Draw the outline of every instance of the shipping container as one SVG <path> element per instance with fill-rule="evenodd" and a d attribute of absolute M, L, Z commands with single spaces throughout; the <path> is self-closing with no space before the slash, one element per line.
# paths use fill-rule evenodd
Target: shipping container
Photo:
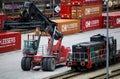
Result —
<path fill-rule="evenodd" d="M 109 28 L 113 28 L 120 27 L 120 14 L 114 13 L 109 13 Z M 103 26 L 105 29 L 106 26 L 106 22 L 107 14 L 103 14 L 102 16 L 103 18 Z"/>
<path fill-rule="evenodd" d="M 71 0 L 60 0 L 60 4 L 63 5 L 71 5 Z"/>
<path fill-rule="evenodd" d="M 51 20 L 57 23 L 58 24 L 57 28 L 58 26 L 58 30 L 62 32 L 62 34 L 67 35 L 75 33 L 79 33 L 80 31 L 80 20 L 75 19 L 77 20 L 73 19 L 54 19 L 56 20 Z"/>
<path fill-rule="evenodd" d="M 60 17 L 65 19 L 66 17 L 68 19 L 69 17 L 69 19 L 74 17 L 74 19 L 81 18 L 86 18 L 93 17 L 102 16 L 102 4 L 97 4 L 99 5 L 94 5 L 80 6 L 71 6 L 65 5 L 61 5 L 61 8 Z"/>
<path fill-rule="evenodd" d="M 93 17 L 89 18 L 83 19 L 81 21 L 81 31 L 84 31 L 82 32 L 86 31 L 98 29 L 102 28 L 102 17 Z"/>
<path fill-rule="evenodd" d="M 60 6 L 61 8 L 60 13 L 60 17 L 65 19 L 70 18 L 71 18 L 71 6 L 69 5 L 62 5 Z"/>
<path fill-rule="evenodd" d="M 9 52 L 10 51 L 17 50 L 21 49 L 21 33 L 17 32 L 2 32 L 4 33 L 0 33 L 0 53 Z"/>
<path fill-rule="evenodd" d="M 102 4 L 102 0 L 71 0 L 71 4 L 74 5 L 89 5 L 98 4 Z"/>
<path fill-rule="evenodd" d="M 2 29 L 3 22 L 5 21 L 6 17 L 6 15 L 4 14 L 0 14 L 0 29 Z"/>
<path fill-rule="evenodd" d="M 98 4 L 102 4 L 102 0 L 60 0 L 61 5 L 89 5 Z"/>
<path fill-rule="evenodd" d="M 76 6 L 72 6 L 71 9 L 71 18 L 75 19 L 76 17 L 77 19 L 77 7 Z"/>

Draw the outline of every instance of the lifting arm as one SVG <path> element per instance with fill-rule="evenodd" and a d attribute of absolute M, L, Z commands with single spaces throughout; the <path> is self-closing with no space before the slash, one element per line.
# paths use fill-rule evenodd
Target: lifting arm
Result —
<path fill-rule="evenodd" d="M 58 39 L 63 37 L 63 36 L 59 30 L 58 32 L 57 25 L 55 22 L 53 22 L 46 17 L 35 5 L 34 3 L 29 2 L 25 2 L 23 5 L 23 10 L 21 16 L 21 18 L 19 20 L 10 22 L 9 20 L 9 22 L 5 22 L 3 28 L 3 29 L 7 30 L 12 29 L 20 29 L 18 28 L 23 29 L 30 29 L 38 27 L 40 27 L 40 31 L 44 31 L 49 33 L 51 36 L 52 38 L 53 36 L 54 34 L 54 37 L 53 39 L 59 40 Z M 55 31 L 55 35 L 54 33 L 53 35 L 54 29 Z M 56 31 L 55 29 L 56 28 Z"/>

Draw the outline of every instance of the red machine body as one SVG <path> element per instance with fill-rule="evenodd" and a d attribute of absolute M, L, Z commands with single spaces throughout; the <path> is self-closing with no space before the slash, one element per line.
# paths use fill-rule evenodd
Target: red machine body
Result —
<path fill-rule="evenodd" d="M 63 40 L 60 39 L 56 41 L 58 42 L 54 45 L 53 46 L 52 50 L 53 54 L 54 55 L 42 56 L 33 56 L 33 62 L 42 62 L 42 59 L 47 58 L 51 58 L 51 57 L 56 59 L 55 62 L 56 60 L 56 64 L 65 63 L 67 59 L 68 55 L 70 51 L 70 49 L 65 47 L 65 46 L 62 45 L 61 47 L 61 41 Z M 48 55 L 49 53 L 50 43 L 48 43 L 47 52 Z"/>
<path fill-rule="evenodd" d="M 54 43 L 52 47 L 52 52 L 51 49 L 52 38 L 49 39 L 47 48 L 43 46 L 40 50 L 41 50 L 42 55 L 37 55 L 37 48 L 33 50 L 32 48 L 33 48 L 37 47 L 37 43 L 38 44 L 40 40 L 39 38 L 42 36 L 36 36 L 38 37 L 38 40 L 34 39 L 37 37 L 34 35 L 32 35 L 32 40 L 30 39 L 30 35 L 28 35 L 28 40 L 24 41 L 25 46 L 24 44 L 23 55 L 25 56 L 23 57 L 21 62 L 21 66 L 23 70 L 27 71 L 31 69 L 33 69 L 37 66 L 40 66 L 41 69 L 45 71 L 53 71 L 57 65 L 61 64 L 62 63 L 66 63 L 68 57 L 69 51 L 70 53 L 70 48 L 64 47 L 66 46 L 61 45 L 62 39 L 63 38 L 59 38 L 58 40 L 55 41 L 57 41 L 55 45 Z M 33 45 L 35 46 L 30 46 Z M 30 48 L 27 48 L 28 47 Z M 47 52 L 44 52 L 45 51 Z M 53 53 L 50 53 L 51 52 Z"/>

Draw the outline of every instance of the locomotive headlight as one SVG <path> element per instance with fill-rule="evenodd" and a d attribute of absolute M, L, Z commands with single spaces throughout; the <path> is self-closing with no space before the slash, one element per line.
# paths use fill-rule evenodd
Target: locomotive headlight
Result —
<path fill-rule="evenodd" d="M 88 59 L 85 59 L 85 62 L 88 62 Z"/>

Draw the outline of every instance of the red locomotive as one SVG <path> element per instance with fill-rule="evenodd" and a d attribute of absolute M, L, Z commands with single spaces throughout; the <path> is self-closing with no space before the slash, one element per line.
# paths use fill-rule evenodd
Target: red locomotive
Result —
<path fill-rule="evenodd" d="M 91 68 L 99 65 L 102 64 L 102 65 L 105 64 L 106 60 L 106 37 L 102 35 L 98 34 L 99 35 L 95 35 L 91 37 L 90 38 L 90 42 L 84 42 L 76 44 L 72 46 L 72 54 L 71 56 L 67 62 L 68 63 L 66 63 L 69 68 L 70 66 L 72 70 L 78 70 L 87 69 L 91 69 Z M 110 62 L 115 62 L 119 59 L 117 58 L 120 58 L 120 53 L 117 52 L 117 43 L 116 39 L 113 38 L 115 37 L 109 37 L 109 58 Z"/>

